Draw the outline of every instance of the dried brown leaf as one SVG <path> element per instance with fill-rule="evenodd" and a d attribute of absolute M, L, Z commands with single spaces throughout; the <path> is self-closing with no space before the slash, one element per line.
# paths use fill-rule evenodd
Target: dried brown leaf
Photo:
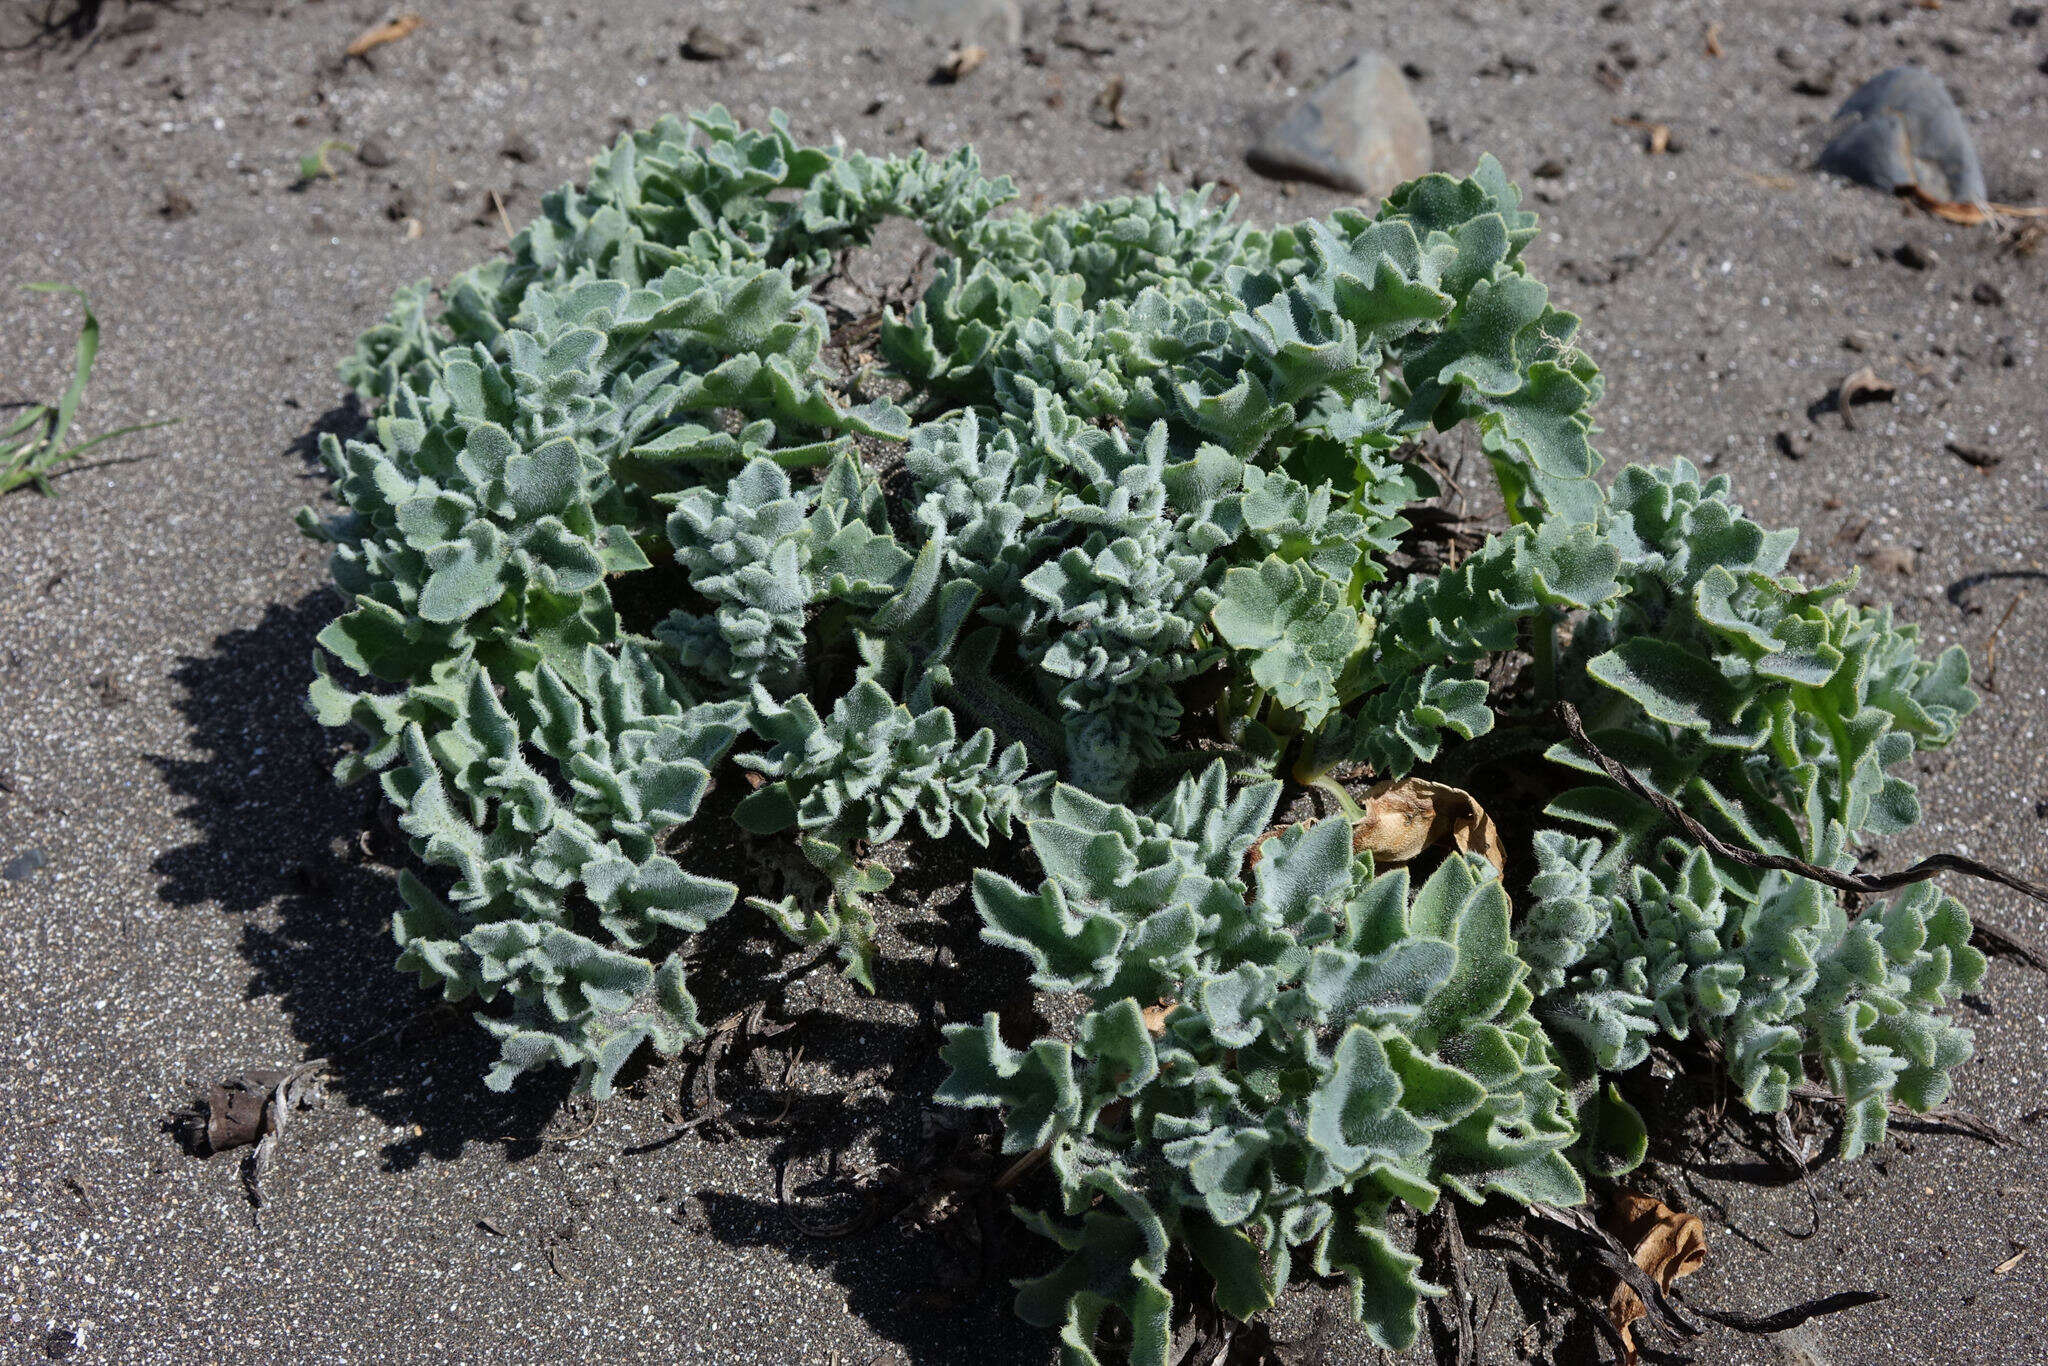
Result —
<path fill-rule="evenodd" d="M 1711 22 L 1706 25 L 1703 43 L 1706 55 L 1711 58 L 1721 58 L 1724 54 L 1724 49 L 1720 39 L 1721 25 L 1717 22 Z"/>
<path fill-rule="evenodd" d="M 1931 194 L 1916 184 L 1898 186 L 1895 193 L 1930 214 L 1946 221 L 1968 226 L 1994 224 L 2006 219 L 2048 218 L 2048 206 L 2019 206 L 1996 203 L 1973 203 L 1943 200 Z"/>
<path fill-rule="evenodd" d="M 1674 1210 L 1657 1199 L 1620 1189 L 1601 1224 L 1631 1251 L 1633 1261 L 1667 1293 L 1677 1279 L 1692 1273 L 1706 1261 L 1707 1249 L 1703 1226 L 1698 1217 Z M 1608 1317 L 1623 1338 L 1626 1366 L 1633 1366 L 1639 1360 L 1631 1326 L 1649 1313 L 1640 1298 L 1627 1284 L 1617 1284 L 1609 1299 Z"/>
<path fill-rule="evenodd" d="M 1405 863 L 1448 838 L 1460 852 L 1481 855 L 1498 870 L 1504 868 L 1505 851 L 1493 822 L 1479 802 L 1466 790 L 1413 777 L 1379 783 L 1368 791 L 1363 802 L 1365 817 L 1353 824 L 1353 852 L 1371 852 L 1378 864 Z"/>
<path fill-rule="evenodd" d="M 1163 1035 L 1167 1018 L 1177 1009 L 1177 1001 L 1166 997 L 1153 1005 L 1143 1008 L 1141 1013 L 1146 1029 L 1155 1038 Z"/>
<path fill-rule="evenodd" d="M 409 12 L 365 30 L 349 43 L 345 53 L 352 58 L 360 58 L 376 48 L 405 38 L 421 27 L 425 21 L 421 15 Z"/>
<path fill-rule="evenodd" d="M 1851 410 L 1856 403 L 1867 401 L 1890 401 L 1897 393 L 1897 385 L 1879 378 L 1870 366 L 1864 366 L 1843 379 L 1838 387 L 1836 402 L 1845 427 L 1854 431 L 1855 425 Z"/>

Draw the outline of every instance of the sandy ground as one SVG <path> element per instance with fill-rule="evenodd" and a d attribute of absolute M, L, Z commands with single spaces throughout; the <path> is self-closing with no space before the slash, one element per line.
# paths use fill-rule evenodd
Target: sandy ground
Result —
<path fill-rule="evenodd" d="M 312 636 L 335 607 L 290 511 L 321 496 L 308 433 L 346 421 L 332 365 L 400 283 L 461 268 L 503 240 L 491 191 L 516 221 L 621 126 L 719 99 L 750 120 L 780 105 L 801 134 L 885 150 L 973 141 L 1035 201 L 1213 178 L 1234 181 L 1260 222 L 1326 212 L 1337 197 L 1258 180 L 1241 159 L 1257 129 L 1361 44 L 1414 64 L 1445 169 L 1491 150 L 1532 189 L 1547 230 L 1530 252 L 1609 375 L 1601 446 L 1612 461 L 1690 456 L 1729 473 L 1762 519 L 1804 528 L 1811 575 L 1865 564 L 1865 594 L 1895 603 L 1939 645 L 1961 641 L 1996 682 L 1963 739 L 1924 773 L 1929 819 L 1886 863 L 1949 847 L 2048 876 L 2048 592 L 2044 262 L 1810 172 L 1828 113 L 1858 80 L 1905 59 L 1931 65 L 1962 99 L 1997 200 L 2048 195 L 2048 29 L 2006 3 L 1399 3 L 1079 5 L 1065 45 L 1044 13 L 960 85 L 928 85 L 939 44 L 895 13 L 858 4 L 418 4 L 427 26 L 364 63 L 338 60 L 373 4 L 146 8 L 154 27 L 0 63 L 0 401 L 46 396 L 62 384 L 76 314 L 16 286 L 49 278 L 87 284 L 109 332 L 81 430 L 175 415 L 59 481 L 63 497 L 0 502 L 0 867 L 0 1028 L 0 1359 L 99 1362 L 1047 1362 L 1051 1343 L 1008 1317 L 996 1292 L 939 1310 L 917 1301 L 938 1253 L 893 1224 L 842 1242 L 798 1239 L 775 1208 L 771 1141 L 649 1143 L 670 1132 L 671 1074 L 592 1113 L 545 1080 L 498 1098 L 480 1087 L 487 1046 L 473 1029 L 362 1044 L 420 1005 L 389 965 L 387 872 L 353 852 L 369 808 L 326 780 L 327 742 L 300 709 Z M 1759 1312 L 1845 1288 L 1888 1291 L 1889 1301 L 1819 1322 L 1797 1343 L 1715 1332 L 1688 1346 L 1695 1361 L 2047 1362 L 2039 1310 L 2048 1260 L 2043 1117 L 2048 982 L 2004 961 L 1963 1011 L 1979 1033 L 1955 1101 L 2011 1130 L 2011 1146 L 1905 1133 L 1867 1162 L 1776 1187 L 1709 1164 L 1655 1175 L 1707 1218 L 1713 1258 L 1686 1286 L 1693 1301 Z M 230 1158 L 190 1158 L 160 1122 L 211 1076 L 334 1056 L 334 1098 L 295 1122 L 258 1218 Z M 906 1144 L 922 1139 L 874 1064 L 903 1057 L 911 1091 L 937 1079 L 908 1004 L 841 1005 L 849 1016 L 791 1075 L 796 1088 Z M 1481 1265 L 1485 1361 L 1550 1351 L 1485 1264 Z M 1849 429 L 1814 404 L 1863 363 L 1900 387 Z M 294 190 L 296 159 L 329 138 L 390 153 L 381 168 L 337 152 L 337 178 Z M 758 37 L 722 63 L 681 61 L 676 44 L 693 22 Z M 1972 904 L 2038 936 L 2048 916 L 2006 894 L 1969 888 Z M 1669 124 L 1679 149 L 1654 157 L 1630 117 Z M 1117 77 L 1126 128 L 1090 112 Z M 1948 442 L 2002 457 L 1991 469 L 1965 464 Z M 1370 1358 L 1341 1334 L 1319 1360 Z M 1908 242 L 1937 259 L 1915 270 L 1894 256 Z"/>

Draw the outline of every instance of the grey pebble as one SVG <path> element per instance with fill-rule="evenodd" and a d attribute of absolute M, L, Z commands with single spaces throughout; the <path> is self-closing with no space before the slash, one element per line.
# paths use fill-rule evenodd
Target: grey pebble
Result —
<path fill-rule="evenodd" d="M 1383 54 L 1367 51 L 1352 58 L 1253 147 L 1246 158 L 1256 172 L 1282 180 L 1310 180 L 1347 192 L 1380 195 L 1429 171 L 1432 162 L 1430 129 L 1397 65 Z"/>
<path fill-rule="evenodd" d="M 397 158 L 389 143 L 380 136 L 373 135 L 364 139 L 357 149 L 357 160 L 366 167 L 379 168 L 390 166 Z"/>
<path fill-rule="evenodd" d="M 523 164 L 531 164 L 539 159 L 538 149 L 529 137 L 522 133 L 515 132 L 506 138 L 500 149 L 502 156 Z"/>
<path fill-rule="evenodd" d="M 1914 183 L 1936 198 L 1978 203 L 1987 197 L 1978 154 L 1951 96 L 1939 78 L 1919 66 L 1903 66 L 1886 71 L 1858 88 L 1837 112 L 1830 142 L 1820 155 L 1819 168 L 1886 191 Z"/>
<path fill-rule="evenodd" d="M 0 881 L 21 882 L 28 880 L 34 873 L 50 864 L 47 855 L 39 848 L 31 848 L 16 855 L 0 866 Z"/>

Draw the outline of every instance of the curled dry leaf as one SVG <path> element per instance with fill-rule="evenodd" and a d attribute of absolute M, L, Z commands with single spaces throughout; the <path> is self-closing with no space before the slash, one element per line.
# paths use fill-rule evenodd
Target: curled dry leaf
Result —
<path fill-rule="evenodd" d="M 252 1204 L 261 1208 L 265 1200 L 261 1183 L 274 1164 L 276 1151 L 293 1110 L 315 1106 L 321 1097 L 321 1077 L 327 1060 L 315 1059 L 290 1069 L 254 1068 L 209 1086 L 200 1113 L 189 1115 L 188 1141 L 201 1156 L 253 1145 L 243 1162 L 243 1179 Z"/>
<path fill-rule="evenodd" d="M 1143 1008 L 1141 1015 L 1147 1031 L 1155 1038 L 1162 1036 L 1165 1030 L 1165 1022 L 1177 1007 L 1178 1002 L 1170 998 L 1164 998 L 1153 1005 Z"/>
<path fill-rule="evenodd" d="M 405 38 L 421 27 L 425 21 L 419 13 L 406 13 L 388 21 L 377 24 L 365 30 L 349 43 L 345 53 L 352 58 L 360 58 L 376 48 Z"/>
<path fill-rule="evenodd" d="M 1851 410 L 1856 403 L 1876 401 L 1889 402 L 1897 393 L 1897 385 L 1879 378 L 1870 366 L 1864 366 L 1843 379 L 1838 387 L 1836 402 L 1845 428 L 1853 430 L 1855 426 Z"/>
<path fill-rule="evenodd" d="M 1968 226 L 1994 224 L 2010 219 L 2048 218 L 2048 206 L 2020 206 L 1995 203 L 1974 203 L 1944 200 L 1929 193 L 1917 184 L 1906 184 L 1898 187 L 1896 193 L 1920 209 L 1946 221 Z"/>
<path fill-rule="evenodd" d="M 1460 852 L 1482 855 L 1498 870 L 1504 867 L 1504 848 L 1493 822 L 1479 802 L 1466 790 L 1415 778 L 1379 782 L 1365 794 L 1363 818 L 1353 824 L 1353 852 L 1371 852 L 1378 865 L 1405 863 L 1448 838 Z"/>
<path fill-rule="evenodd" d="M 989 55 L 988 49 L 980 45 L 965 45 L 952 50 L 940 64 L 935 74 L 941 83 L 952 83 L 962 80 L 984 63 Z"/>
<path fill-rule="evenodd" d="M 210 1085 L 207 1090 L 204 1141 L 207 1153 L 217 1153 L 256 1143 L 265 1133 L 270 1100 L 278 1087 L 292 1075 L 289 1070 L 258 1068 Z"/>
<path fill-rule="evenodd" d="M 1666 1292 L 1677 1279 L 1696 1270 L 1705 1262 L 1707 1251 L 1703 1225 L 1696 1216 L 1674 1210 L 1658 1200 L 1623 1189 L 1618 1190 L 1602 1224 L 1629 1250 L 1636 1264 Z M 1638 1358 L 1631 1325 L 1649 1313 L 1639 1297 L 1627 1284 L 1617 1284 L 1609 1299 L 1608 1315 L 1624 1342 L 1626 1366 L 1635 1366 Z"/>

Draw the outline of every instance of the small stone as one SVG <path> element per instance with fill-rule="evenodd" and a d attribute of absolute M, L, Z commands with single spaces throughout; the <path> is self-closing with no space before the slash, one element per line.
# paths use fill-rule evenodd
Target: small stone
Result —
<path fill-rule="evenodd" d="M 1558 158 L 1549 158 L 1535 165 L 1531 172 L 1532 176 L 1539 179 L 1558 179 L 1566 175 L 1567 164 Z"/>
<path fill-rule="evenodd" d="M 1886 191 L 1914 184 L 1941 200 L 1975 203 L 1987 198 L 1977 151 L 1949 92 L 1939 79 L 1919 66 L 1904 66 L 1886 71 L 1860 87 L 1837 111 L 1831 137 L 1819 160 L 1819 168 Z"/>
<path fill-rule="evenodd" d="M 1630 22 L 1633 16 L 1627 4 L 1622 0 L 1609 0 L 1598 9 L 1598 16 L 1601 20 L 1609 22 Z"/>
<path fill-rule="evenodd" d="M 1811 446 L 1810 434 L 1788 430 L 1779 430 L 1774 435 L 1773 444 L 1778 453 L 1790 460 L 1801 460 L 1809 453 Z"/>
<path fill-rule="evenodd" d="M 163 198 L 158 209 L 159 215 L 168 221 L 178 221 L 190 216 L 196 211 L 192 200 L 176 187 L 165 185 L 163 192 Z"/>
<path fill-rule="evenodd" d="M 1971 296 L 1974 303 L 1988 307 L 2003 307 L 2005 300 L 2002 291 L 1994 284 L 1988 281 L 1979 281 L 1972 288 Z"/>
<path fill-rule="evenodd" d="M 1918 552 L 1914 547 L 1886 544 L 1875 547 L 1866 553 L 1865 558 L 1875 573 L 1909 576 L 1917 570 Z"/>
<path fill-rule="evenodd" d="M 2039 6 L 2022 6 L 2014 8 L 2009 17 L 2009 22 L 2012 27 L 2019 29 L 2033 29 L 2040 25 L 2043 15 L 2043 8 Z"/>
<path fill-rule="evenodd" d="M 500 150 L 501 155 L 511 160 L 524 164 L 530 164 L 539 160 L 539 152 L 532 140 L 524 133 L 514 132 L 505 140 Z"/>
<path fill-rule="evenodd" d="M 388 142 L 380 136 L 373 135 L 364 139 L 357 149 L 356 154 L 357 159 L 362 165 L 372 168 L 383 168 L 392 165 L 397 159 L 397 155 Z"/>
<path fill-rule="evenodd" d="M 988 48 L 975 44 L 953 49 L 936 67 L 931 78 L 933 84 L 953 84 L 965 79 L 981 66 L 988 58 Z"/>
<path fill-rule="evenodd" d="M 530 0 L 520 0 L 512 9 L 512 17 L 516 23 L 529 27 L 540 27 L 543 22 L 543 15 L 539 6 Z"/>
<path fill-rule="evenodd" d="M 1891 256 L 1899 264 L 1913 270 L 1923 271 L 1931 268 L 1940 262 L 1938 255 L 1931 250 L 1909 241 L 1894 249 Z"/>
<path fill-rule="evenodd" d="M 0 868 L 0 880 L 11 882 L 24 882 L 50 863 L 47 855 L 39 848 L 30 848 L 8 859 Z"/>
<path fill-rule="evenodd" d="M 1802 76 L 1791 85 L 1793 92 L 1801 95 L 1818 98 L 1832 95 L 1834 91 L 1834 80 L 1831 73 L 1824 72 L 1816 74 Z"/>
<path fill-rule="evenodd" d="M 1253 147 L 1246 158 L 1259 173 L 1282 180 L 1309 180 L 1351 193 L 1383 195 L 1397 185 L 1427 173 L 1432 161 L 1430 128 L 1396 65 L 1381 53 L 1367 51 L 1352 58 Z"/>
<path fill-rule="evenodd" d="M 679 49 L 681 56 L 688 60 L 703 62 L 723 61 L 733 56 L 737 49 L 731 39 L 699 23 L 689 30 Z"/>

